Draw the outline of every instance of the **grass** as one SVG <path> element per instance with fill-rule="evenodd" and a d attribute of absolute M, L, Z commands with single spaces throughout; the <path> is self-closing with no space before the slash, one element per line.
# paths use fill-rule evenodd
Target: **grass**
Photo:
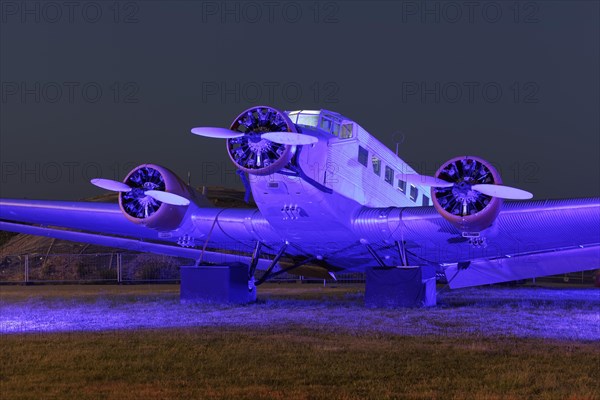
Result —
<path fill-rule="evenodd" d="M 600 369 L 598 289 L 497 288 L 473 289 L 440 294 L 440 306 L 430 309 L 367 310 L 361 305 L 361 286 L 326 288 L 316 285 L 270 285 L 261 288 L 258 304 L 244 306 L 222 305 L 179 305 L 176 285 L 138 286 L 58 286 L 0 287 L 0 361 L 0 399 L 162 399 L 167 398 L 246 399 L 397 398 L 420 399 L 600 399 L 599 373 Z M 15 331 L 7 321 L 30 321 Z"/>
<path fill-rule="evenodd" d="M 240 331 L 236 329 L 176 329 L 124 332 L 41 334 L 2 337 L 2 397 L 8 399 L 76 398 L 83 399 L 239 398 L 244 399 L 273 398 L 403 398 L 426 399 L 476 398 L 597 399 L 600 394 L 597 379 L 600 356 L 596 343 L 571 344 L 526 340 L 478 338 L 404 337 L 389 335 L 332 335 L 296 326 L 285 329 Z"/>

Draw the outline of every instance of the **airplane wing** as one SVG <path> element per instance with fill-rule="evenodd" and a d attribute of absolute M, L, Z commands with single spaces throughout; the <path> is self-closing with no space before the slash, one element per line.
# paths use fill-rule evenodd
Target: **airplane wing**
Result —
<path fill-rule="evenodd" d="M 161 231 L 133 223 L 125 217 L 118 204 L 104 203 L 6 199 L 0 199 L 0 230 L 55 238 L 143 252 L 148 252 L 186 258 L 214 263 L 250 262 L 250 257 L 244 254 L 252 250 L 257 239 L 266 241 L 272 233 L 267 229 L 256 228 L 253 235 L 243 235 L 245 221 L 250 219 L 258 210 L 240 209 L 202 208 L 191 204 L 183 219 L 185 221 L 177 230 Z M 243 228 L 235 237 L 220 228 L 221 224 L 227 225 L 231 232 L 231 226 L 239 225 Z M 267 268 L 270 264 L 270 260 L 260 259 L 257 266 Z M 211 248 L 214 244 L 219 246 L 219 253 Z"/>
<path fill-rule="evenodd" d="M 363 207 L 350 220 L 350 231 L 344 238 L 328 244 L 329 251 L 316 260 L 314 249 L 323 243 L 312 243 L 309 238 L 286 248 L 287 266 L 296 263 L 312 264 L 331 270 L 359 270 L 382 263 L 387 266 L 410 265 L 435 265 L 453 288 L 479 285 L 596 268 L 600 267 L 600 198 L 584 199 L 507 202 L 482 244 L 475 245 L 463 236 L 432 207 L 386 208 Z M 249 263 L 257 241 L 267 245 L 259 265 L 266 268 L 285 241 L 256 209 L 203 208 L 191 205 L 187 211 L 184 225 L 173 231 L 163 232 L 130 222 L 116 204 L 27 200 L 0 200 L 0 229 L 75 241 L 190 258 L 216 263 L 239 262 Z"/>
<path fill-rule="evenodd" d="M 444 275 L 452 288 L 471 286 L 600 268 L 600 198 L 578 199 L 508 202 L 504 204 L 494 224 L 480 244 L 473 244 L 469 238 L 461 236 L 459 232 L 432 207 L 422 207 L 399 209 L 363 209 L 356 219 L 355 224 L 361 235 L 379 244 L 373 248 L 384 257 L 391 257 L 395 250 L 389 241 L 404 241 L 406 254 L 411 265 L 435 265 Z"/>

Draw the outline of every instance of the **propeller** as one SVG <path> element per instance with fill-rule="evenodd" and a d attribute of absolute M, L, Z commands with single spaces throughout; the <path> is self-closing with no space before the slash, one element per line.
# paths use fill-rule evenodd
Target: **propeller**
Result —
<path fill-rule="evenodd" d="M 318 142 L 318 138 L 310 135 L 300 133 L 286 132 L 268 132 L 261 135 L 261 138 L 277 143 L 281 144 L 290 145 L 304 145 L 313 144 Z"/>
<path fill-rule="evenodd" d="M 153 190 L 149 190 L 144 192 L 144 194 L 153 198 L 161 202 L 172 205 L 182 206 L 186 206 L 190 204 L 190 201 L 186 198 L 169 192 Z"/>
<path fill-rule="evenodd" d="M 229 129 L 217 127 L 196 127 L 191 129 L 191 133 L 204 137 L 215 138 L 229 139 L 236 138 L 244 136 L 244 133 L 238 132 L 233 131 Z"/>
<path fill-rule="evenodd" d="M 318 138 L 308 135 L 299 133 L 287 132 L 268 132 L 261 135 L 261 138 L 280 144 L 291 145 L 303 145 L 312 144 L 318 142 Z M 211 127 L 196 127 L 190 130 L 193 134 L 205 137 L 214 138 L 230 139 L 242 137 L 246 134 L 234 131 L 225 128 Z"/>
<path fill-rule="evenodd" d="M 118 181 L 100 178 L 91 179 L 91 183 L 96 186 L 106 190 L 120 192 L 128 192 L 132 190 L 128 185 L 122 182 Z"/>
<path fill-rule="evenodd" d="M 502 185 L 488 184 L 476 184 L 471 187 L 472 189 L 489 196 L 501 198 L 506 199 L 523 200 L 530 199 L 534 196 L 532 193 L 519 189 L 507 186 Z"/>
<path fill-rule="evenodd" d="M 149 190 L 145 191 L 142 191 L 143 195 L 148 196 L 163 203 L 179 206 L 186 206 L 190 204 L 190 201 L 185 197 L 172 193 L 156 190 Z M 106 190 L 120 192 L 131 192 L 133 189 L 126 184 L 118 181 L 100 178 L 91 179 L 91 183 L 96 186 Z"/>
<path fill-rule="evenodd" d="M 477 191 L 485 195 L 504 199 L 521 200 L 531 199 L 533 194 L 524 190 L 502 185 L 494 184 L 475 184 L 471 186 L 472 190 Z M 398 175 L 397 177 L 409 183 L 418 184 L 431 187 L 440 188 L 447 188 L 455 186 L 455 183 L 450 182 L 434 177 L 415 174 L 407 174 L 405 175 Z"/>
<path fill-rule="evenodd" d="M 400 174 L 396 177 L 408 183 L 423 185 L 431 187 L 451 187 L 455 185 L 450 182 L 445 181 L 435 177 L 427 176 L 416 174 Z"/>

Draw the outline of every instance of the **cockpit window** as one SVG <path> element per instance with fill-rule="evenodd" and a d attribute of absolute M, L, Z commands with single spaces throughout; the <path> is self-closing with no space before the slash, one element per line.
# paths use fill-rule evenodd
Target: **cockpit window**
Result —
<path fill-rule="evenodd" d="M 293 111 L 286 112 L 291 121 L 295 124 L 313 127 L 317 127 L 319 122 L 320 111 L 314 110 L 299 110 Z"/>
<path fill-rule="evenodd" d="M 334 136 L 338 136 L 339 134 L 340 124 L 336 122 L 333 123 L 333 128 L 331 132 Z"/>
<path fill-rule="evenodd" d="M 331 128 L 332 122 L 330 119 L 323 117 L 321 120 L 321 124 L 320 128 L 328 132 L 329 132 Z"/>
<path fill-rule="evenodd" d="M 303 125 L 307 126 L 316 127 L 318 123 L 319 115 L 317 114 L 300 113 L 299 115 L 298 113 L 298 118 L 296 123 L 299 125 Z"/>
<path fill-rule="evenodd" d="M 341 135 L 340 133 L 340 138 L 345 139 L 354 137 L 353 136 L 353 124 L 351 123 L 344 123 L 342 126 Z"/>

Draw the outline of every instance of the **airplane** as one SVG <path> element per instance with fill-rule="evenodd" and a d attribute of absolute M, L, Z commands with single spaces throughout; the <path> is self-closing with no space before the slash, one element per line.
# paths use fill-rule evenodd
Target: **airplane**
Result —
<path fill-rule="evenodd" d="M 119 193 L 118 204 L 36 200 L 0 199 L 0 230 L 9 231 L 193 259 L 197 265 L 242 263 L 247 266 L 249 290 L 282 273 L 330 279 L 341 271 L 390 270 L 426 266 L 435 272 L 435 277 L 454 289 L 600 268 L 600 198 L 532 200 L 532 193 L 503 185 L 501 176 L 490 162 L 475 156 L 459 156 L 444 162 L 433 176 L 421 175 L 353 120 L 330 110 L 281 111 L 269 106 L 255 106 L 244 111 L 235 118 L 229 128 L 199 127 L 190 130 L 195 135 L 225 140 L 226 151 L 256 203 L 257 209 L 216 208 L 167 168 L 153 164 L 143 164 L 133 169 L 122 182 L 100 178 L 91 180 L 98 187 Z M 257 268 L 266 270 L 259 280 L 253 279 Z"/>

